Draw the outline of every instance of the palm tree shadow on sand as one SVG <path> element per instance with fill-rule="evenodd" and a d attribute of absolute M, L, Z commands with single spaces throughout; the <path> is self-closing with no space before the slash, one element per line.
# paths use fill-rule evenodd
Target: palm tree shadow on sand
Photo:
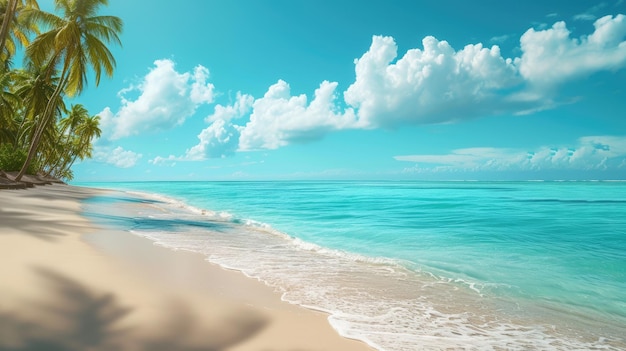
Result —
<path fill-rule="evenodd" d="M 122 327 L 120 322 L 132 312 L 132 308 L 120 305 L 115 296 L 110 293 L 97 292 L 77 281 L 48 269 L 36 268 L 36 273 L 44 282 L 43 287 L 49 291 L 50 301 L 36 302 L 31 305 L 36 311 L 35 316 L 12 312 L 0 311 L 0 351 L 77 351 L 90 350 L 94 351 L 125 350 L 152 351 L 214 351 L 223 350 L 245 341 L 256 334 L 267 325 L 268 320 L 259 315 L 250 313 L 239 313 L 228 316 L 221 325 L 213 328 L 200 325 L 195 319 L 185 304 L 179 301 L 170 304 L 164 308 L 162 323 L 158 324 L 157 331 L 144 336 L 137 327 Z"/>
<path fill-rule="evenodd" d="M 9 229 L 13 229 L 24 235 L 51 242 L 55 241 L 57 238 L 65 235 L 62 230 L 54 229 L 59 227 L 64 228 L 72 227 L 72 225 L 63 220 L 51 219 L 44 219 L 38 218 L 28 213 L 0 208 L 0 234 L 6 233 Z"/>

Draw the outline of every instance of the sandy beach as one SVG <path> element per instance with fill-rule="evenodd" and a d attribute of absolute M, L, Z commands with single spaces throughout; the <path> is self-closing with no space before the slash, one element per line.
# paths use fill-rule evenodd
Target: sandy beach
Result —
<path fill-rule="evenodd" d="M 265 285 L 238 272 L 226 270 L 205 261 L 201 255 L 158 247 L 148 240 L 118 229 L 100 227 L 81 215 L 81 201 L 102 191 L 63 185 L 49 185 L 26 190 L 0 190 L 0 350 L 346 350 L 372 350 L 366 344 L 341 337 L 328 323 L 326 314 L 306 309 L 280 301 L 280 294 Z"/>

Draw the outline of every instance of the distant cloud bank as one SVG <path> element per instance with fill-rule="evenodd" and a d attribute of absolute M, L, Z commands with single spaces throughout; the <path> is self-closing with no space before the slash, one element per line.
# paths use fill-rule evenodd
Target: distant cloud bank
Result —
<path fill-rule="evenodd" d="M 449 171 L 453 170 L 470 171 L 510 171 L 565 169 L 588 170 L 605 169 L 609 167 L 626 169 L 626 136 L 587 136 L 579 139 L 577 144 L 567 147 L 541 147 L 534 150 L 527 150 L 496 148 L 470 148 L 454 150 L 448 154 L 438 155 L 409 155 L 395 156 L 395 160 L 411 162 L 417 164 L 412 170 L 429 171 Z"/>
<path fill-rule="evenodd" d="M 373 36 L 370 48 L 355 62 L 355 79 L 344 92 L 337 91 L 338 82 L 323 81 L 309 99 L 305 94 L 293 95 L 287 82 L 280 80 L 268 88 L 264 96 L 257 98 L 240 92 L 231 105 L 216 105 L 214 113 L 206 118 L 207 127 L 197 135 L 198 143 L 189 147 L 184 154 L 153 158 L 150 162 L 157 164 L 227 157 L 236 152 L 279 148 L 290 144 L 317 140 L 334 131 L 352 129 L 394 128 L 411 124 L 454 123 L 491 115 L 524 114 L 551 108 L 559 103 L 558 88 L 567 82 L 599 72 L 619 70 L 626 66 L 626 16 L 620 14 L 595 19 L 593 33 L 573 39 L 564 21 L 557 22 L 552 27 L 540 30 L 529 29 L 520 38 L 521 56 L 514 58 L 504 58 L 498 45 L 469 44 L 457 51 L 447 42 L 427 35 L 422 41 L 422 47 L 411 49 L 398 58 L 398 48 L 393 37 Z M 214 103 L 215 87 L 208 82 L 209 70 L 199 65 L 191 72 L 178 73 L 172 60 L 163 59 L 154 62 L 154 66 L 136 86 L 131 86 L 119 93 L 121 106 L 116 113 L 107 107 L 100 114 L 105 139 L 111 142 L 142 133 L 166 130 L 182 124 L 202 105 Z M 592 148 L 592 139 L 582 138 L 574 149 L 544 148 L 533 152 L 490 148 L 463 149 L 454 151 L 447 155 L 420 155 L 396 156 L 396 160 L 423 163 L 438 163 L 440 167 L 458 167 L 470 169 L 480 167 L 545 167 L 554 166 L 599 167 L 617 157 L 623 157 L 624 137 L 588 137 L 610 146 L 608 150 Z"/>

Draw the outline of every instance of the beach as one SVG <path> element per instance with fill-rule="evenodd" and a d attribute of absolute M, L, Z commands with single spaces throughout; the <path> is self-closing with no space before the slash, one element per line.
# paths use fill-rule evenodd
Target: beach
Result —
<path fill-rule="evenodd" d="M 0 190 L 0 350 L 7 350 L 427 350 L 591 350 L 624 350 L 624 221 L 621 183 L 455 182 L 142 182 L 88 183 L 81 186 L 49 185 L 23 190 Z"/>
<path fill-rule="evenodd" d="M 54 184 L 26 190 L 0 190 L 0 350 L 305 350 L 371 350 L 365 343 L 341 337 L 328 323 L 328 315 L 282 301 L 280 293 L 258 281 L 244 276 L 241 272 L 227 270 L 206 261 L 203 255 L 185 251 L 177 251 L 154 245 L 150 240 L 132 235 L 120 228 L 104 227 L 81 215 L 83 200 L 106 193 L 102 190 Z"/>

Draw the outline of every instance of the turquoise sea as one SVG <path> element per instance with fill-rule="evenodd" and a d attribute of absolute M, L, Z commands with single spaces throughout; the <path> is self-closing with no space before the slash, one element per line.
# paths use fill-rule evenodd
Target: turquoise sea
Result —
<path fill-rule="evenodd" d="M 379 350 L 434 350 L 445 349 L 510 350 L 626 350 L 626 182 L 480 182 L 290 181 L 286 182 L 173 182 L 83 183 L 78 185 L 122 190 L 107 197 L 85 202 L 85 213 L 106 224 L 122 226 L 130 232 L 154 240 L 158 245 L 204 253 L 207 260 L 263 281 L 283 293 L 283 300 L 330 313 L 329 321 L 343 336 L 363 340 Z M 99 216 L 102 206 L 131 201 L 138 196 L 145 206 L 123 218 Z"/>

